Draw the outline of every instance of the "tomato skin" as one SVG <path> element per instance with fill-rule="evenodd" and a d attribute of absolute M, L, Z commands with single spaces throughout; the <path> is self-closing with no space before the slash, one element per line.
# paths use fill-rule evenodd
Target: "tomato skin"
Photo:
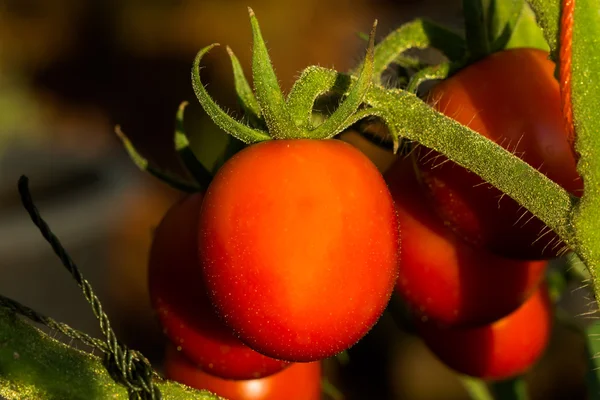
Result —
<path fill-rule="evenodd" d="M 418 182 L 412 158 L 400 157 L 384 175 L 398 211 L 402 237 L 401 252 L 402 256 L 396 290 L 414 313 L 446 326 L 471 326 L 487 324 L 505 316 L 516 309 L 535 291 L 545 272 L 547 261 L 526 261 L 501 258 L 483 249 L 472 247 L 455 235 L 443 222 L 428 205 L 425 192 Z"/>
<path fill-rule="evenodd" d="M 321 363 L 319 362 L 293 364 L 285 370 L 265 378 L 239 381 L 222 379 L 206 373 L 199 369 L 172 346 L 168 346 L 165 359 L 165 374 L 168 379 L 174 380 L 197 389 L 206 389 L 229 400 L 321 400 Z"/>
<path fill-rule="evenodd" d="M 519 308 L 509 315 L 491 324 L 480 327 L 461 329 L 442 329 L 433 324 L 421 321 L 417 322 L 417 330 L 430 349 L 447 365 L 458 372 L 488 380 L 501 380 L 524 373 L 539 359 L 546 347 L 551 333 L 552 321 L 551 303 L 546 285 L 542 286 Z"/>
<path fill-rule="evenodd" d="M 554 77 L 554 63 L 549 60 L 546 52 L 533 49 L 511 49 L 494 54 L 465 68 L 432 89 L 428 96 L 428 102 L 441 112 L 469 127 L 514 153 L 574 195 L 579 195 L 584 187 L 576 169 L 576 165 L 562 114 L 559 86 Z M 422 148 L 418 164 L 424 181 L 433 197 L 438 213 L 461 236 L 472 243 L 507 257 L 529 259 L 552 258 L 565 248 L 554 232 L 547 232 L 543 223 L 498 190 L 484 183 L 478 176 L 455 164 L 437 153 Z"/>
<path fill-rule="evenodd" d="M 151 301 L 166 335 L 174 345 L 179 347 L 193 362 L 210 374 L 229 379 L 248 379 L 262 377 L 275 373 L 286 367 L 288 363 L 270 358 L 256 352 L 239 341 L 232 332 L 218 317 L 214 311 L 207 295 L 200 269 L 197 249 L 198 219 L 203 197 L 202 194 L 193 194 L 173 206 L 167 213 L 155 232 L 150 252 L 149 263 L 149 285 Z"/>
<path fill-rule="evenodd" d="M 398 222 L 392 199 L 381 175 L 370 161 L 355 148 L 338 140 L 303 140 L 274 140 L 253 145 L 236 154 L 219 171 L 208 189 L 201 212 L 199 246 L 204 274 L 212 301 L 225 321 L 247 345 L 266 355 L 283 360 L 308 362 L 332 356 L 354 344 L 368 332 L 382 314 L 390 298 L 397 275 L 399 243 Z"/>

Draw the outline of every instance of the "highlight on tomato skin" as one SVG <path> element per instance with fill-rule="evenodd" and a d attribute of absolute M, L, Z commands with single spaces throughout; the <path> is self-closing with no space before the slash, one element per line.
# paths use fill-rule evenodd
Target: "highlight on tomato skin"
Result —
<path fill-rule="evenodd" d="M 416 321 L 417 330 L 427 345 L 438 358 L 451 368 L 461 373 L 488 380 L 502 380 L 525 373 L 542 355 L 549 341 L 552 325 L 552 306 L 546 285 L 542 284 L 538 290 L 519 308 L 511 314 L 491 324 L 475 328 L 455 329 L 444 329 L 422 320 Z"/>
<path fill-rule="evenodd" d="M 222 317 L 244 343 L 263 354 L 283 360 L 306 362 L 330 357 L 352 346 L 367 333 L 380 317 L 388 303 L 397 277 L 399 245 L 398 221 L 391 196 L 381 174 L 369 159 L 350 145 L 339 140 L 273 140 L 253 145 L 238 153 L 223 165 L 208 188 L 200 216 L 199 251 L 211 300 Z"/>
<path fill-rule="evenodd" d="M 395 290 L 414 313 L 446 326 L 474 326 L 489 323 L 505 316 L 519 307 L 536 289 L 544 275 L 548 262 L 544 260 L 536 261 L 505 259 L 483 249 L 473 247 L 459 238 L 450 228 L 446 227 L 427 201 L 425 190 L 418 181 L 412 158 L 400 156 L 384 175 L 398 211 L 402 240 L 398 282 Z"/>
<path fill-rule="evenodd" d="M 580 196 L 584 185 L 576 170 L 576 163 L 562 114 L 559 86 L 554 76 L 555 64 L 548 59 L 548 53 L 540 50 L 520 48 L 501 51 L 466 67 L 434 87 L 427 96 L 427 101 L 439 111 L 474 130 L 510 151 L 547 176 L 573 195 Z M 556 234 L 548 229 L 541 221 L 518 205 L 515 201 L 484 182 L 476 175 L 448 160 L 438 153 L 422 147 L 418 159 L 418 165 L 422 178 L 429 190 L 430 198 L 439 214 L 461 237 L 475 245 L 486 248 L 502 256 L 520 259 L 539 259 L 556 257 L 565 247 Z"/>
<path fill-rule="evenodd" d="M 198 368 L 173 346 L 169 345 L 166 350 L 165 363 L 165 374 L 167 378 L 197 389 L 206 389 L 229 400 L 321 400 L 321 380 L 322 368 L 320 362 L 302 363 L 293 364 L 282 371 L 264 378 L 247 380 L 226 380 L 209 374 Z"/>
<path fill-rule="evenodd" d="M 201 273 L 197 250 L 198 218 L 203 198 L 203 194 L 197 193 L 189 196 L 173 206 L 167 213 L 155 232 L 149 258 L 149 285 L 151 302 L 166 335 L 170 341 L 198 366 L 213 375 L 229 379 L 249 379 L 267 376 L 286 368 L 289 363 L 267 357 L 252 350 L 237 339 L 231 330 L 216 315 L 209 300 Z"/>

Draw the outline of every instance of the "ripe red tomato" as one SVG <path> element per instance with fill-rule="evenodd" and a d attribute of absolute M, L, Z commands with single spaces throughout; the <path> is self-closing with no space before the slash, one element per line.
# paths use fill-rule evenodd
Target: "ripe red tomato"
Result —
<path fill-rule="evenodd" d="M 199 369 L 172 346 L 168 346 L 165 359 L 165 373 L 166 377 L 197 389 L 206 389 L 229 400 L 319 400 L 321 396 L 321 363 L 319 362 L 293 364 L 284 370 L 268 377 L 257 379 L 236 381 L 223 379 L 210 375 Z"/>
<path fill-rule="evenodd" d="M 247 379 L 263 377 L 279 371 L 288 365 L 288 363 L 270 358 L 256 352 L 245 345 L 236 338 L 231 330 L 216 315 L 208 298 L 200 270 L 197 248 L 198 220 L 203 196 L 195 193 L 173 206 L 167 213 L 155 232 L 149 258 L 149 285 L 151 301 L 167 337 L 197 365 L 209 373 L 226 379 Z"/>
<path fill-rule="evenodd" d="M 509 315 L 491 324 L 475 328 L 455 329 L 442 329 L 431 323 L 417 322 L 417 328 L 421 336 L 430 349 L 447 365 L 459 372 L 484 379 L 495 380 L 501 380 L 524 373 L 539 359 L 547 345 L 551 333 L 552 319 L 551 303 L 546 286 L 542 285 L 522 306 Z"/>
<path fill-rule="evenodd" d="M 576 163 L 568 141 L 568 134 L 562 114 L 559 87 L 554 77 L 554 63 L 548 59 L 548 53 L 533 49 L 511 49 L 494 54 L 465 68 L 435 87 L 428 95 L 428 100 L 437 110 L 466 125 L 512 152 L 573 194 L 579 195 L 584 186 L 576 170 Z M 460 235 L 472 243 L 508 257 L 534 259 L 554 257 L 564 246 L 553 232 L 548 232 L 543 223 L 521 207 L 512 199 L 486 184 L 476 175 L 460 167 L 428 149 L 421 149 L 418 165 L 423 179 L 433 196 L 438 213 Z"/>
<path fill-rule="evenodd" d="M 399 242 L 398 222 L 392 199 L 383 178 L 374 165 L 361 153 L 350 145 L 338 140 L 272 140 L 251 146 L 236 154 L 219 170 L 207 191 L 201 212 L 199 246 L 204 274 L 212 301 L 227 324 L 252 348 L 271 357 L 292 361 L 314 361 L 334 355 L 351 346 L 366 334 L 379 318 L 387 305 L 397 277 Z"/>
<path fill-rule="evenodd" d="M 384 175 L 397 208 L 402 236 L 401 251 L 402 256 L 396 290 L 415 313 L 447 326 L 470 326 L 486 324 L 505 316 L 520 306 L 536 289 L 543 276 L 547 262 L 514 260 L 502 258 L 483 249 L 473 247 L 463 241 L 450 230 L 428 205 L 424 191 L 417 180 L 412 158 L 400 157 Z"/>

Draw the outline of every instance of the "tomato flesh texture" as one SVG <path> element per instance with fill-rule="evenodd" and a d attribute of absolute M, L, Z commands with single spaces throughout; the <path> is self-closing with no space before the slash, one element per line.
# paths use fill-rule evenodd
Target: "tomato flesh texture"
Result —
<path fill-rule="evenodd" d="M 213 309 L 208 297 L 201 273 L 197 250 L 198 220 L 203 196 L 195 193 L 173 206 L 167 213 L 155 232 L 149 259 L 149 286 L 152 304 L 166 335 L 174 345 L 181 349 L 196 366 L 213 375 L 228 379 L 249 379 L 267 376 L 282 370 L 288 363 L 270 358 L 256 352 L 243 344 L 219 318 Z"/>
<path fill-rule="evenodd" d="M 401 249 L 402 256 L 396 290 L 414 312 L 446 326 L 472 326 L 486 324 L 505 316 L 519 307 L 536 289 L 544 274 L 548 261 L 528 261 L 505 259 L 483 249 L 472 247 L 455 235 L 428 205 L 424 190 L 418 182 L 412 159 L 403 157 L 398 159 L 384 175 L 397 208 L 402 238 Z"/>
<path fill-rule="evenodd" d="M 208 189 L 201 213 L 199 245 L 204 274 L 212 301 L 225 321 L 245 343 L 259 352 L 278 359 L 307 362 L 332 356 L 351 346 L 366 334 L 379 318 L 388 303 L 397 275 L 399 242 L 398 223 L 392 200 L 383 178 L 374 165 L 355 148 L 338 140 L 307 140 L 275 140 L 257 144 L 240 151 L 220 169 Z"/>
<path fill-rule="evenodd" d="M 547 52 L 531 49 L 512 49 L 494 54 L 461 70 L 457 74 L 435 86 L 428 96 L 428 100 L 437 110 L 467 126 L 512 152 L 573 194 L 579 196 L 583 187 L 569 143 L 561 109 L 559 86 L 554 77 L 554 63 L 549 60 Z M 440 215 L 461 236 L 472 243 L 507 257 L 533 259 L 552 258 L 565 248 L 554 232 L 549 231 L 541 221 L 519 206 L 515 201 L 484 182 L 476 175 L 446 159 L 438 153 L 422 147 L 418 164 L 424 181 L 433 197 L 436 208 Z"/>
<path fill-rule="evenodd" d="M 417 322 L 417 328 L 421 336 L 430 349 L 446 364 L 458 372 L 488 380 L 503 380 L 524 373 L 539 359 L 547 345 L 551 333 L 552 319 L 551 303 L 546 286 L 542 285 L 522 306 L 509 315 L 491 324 L 480 327 L 463 329 L 442 329 L 431 323 Z"/>
<path fill-rule="evenodd" d="M 168 379 L 174 380 L 196 389 L 206 389 L 229 400 L 321 400 L 321 363 L 319 362 L 293 364 L 285 370 L 265 378 L 238 381 L 222 379 L 211 375 L 199 369 L 172 346 L 168 346 L 165 359 L 165 374 Z"/>

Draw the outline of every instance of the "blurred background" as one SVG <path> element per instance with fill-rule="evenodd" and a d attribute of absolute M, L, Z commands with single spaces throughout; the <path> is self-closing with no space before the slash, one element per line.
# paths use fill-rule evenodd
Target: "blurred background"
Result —
<path fill-rule="evenodd" d="M 98 325 L 80 291 L 28 219 L 19 202 L 15 184 L 21 174 L 29 175 L 33 194 L 41 212 L 95 288 L 122 341 L 144 353 L 160 369 L 164 340 L 150 308 L 146 284 L 146 262 L 152 231 L 170 205 L 182 195 L 134 168 L 113 132 L 118 123 L 144 156 L 163 168 L 178 169 L 171 147 L 175 112 L 181 100 L 190 100 L 185 123 L 196 139 L 195 147 L 208 154 L 219 144 L 220 133 L 204 115 L 191 90 L 190 69 L 196 51 L 214 41 L 231 46 L 249 73 L 251 38 L 246 6 L 252 6 L 260 21 L 281 86 L 287 92 L 302 68 L 314 64 L 349 71 L 363 55 L 365 43 L 357 33 L 368 32 L 374 19 L 379 19 L 378 38 L 419 15 L 460 28 L 460 0 L 319 0 L 282 1 L 255 0 L 251 3 L 234 0 L 0 0 L 0 293 L 92 335 L 99 335 Z M 350 352 L 350 364 L 328 363 L 330 378 L 349 399 L 462 399 L 467 397 L 456 376 L 439 363 L 416 338 L 400 330 L 385 317 L 375 330 Z M 584 341 L 567 329 L 557 328 L 549 353 L 529 377 L 536 399 L 585 399 L 582 385 L 585 368 Z M 237 110 L 230 64 L 225 52 L 218 49 L 206 58 L 203 77 L 215 99 L 228 110 Z M 367 147 L 374 155 L 379 150 Z"/>

